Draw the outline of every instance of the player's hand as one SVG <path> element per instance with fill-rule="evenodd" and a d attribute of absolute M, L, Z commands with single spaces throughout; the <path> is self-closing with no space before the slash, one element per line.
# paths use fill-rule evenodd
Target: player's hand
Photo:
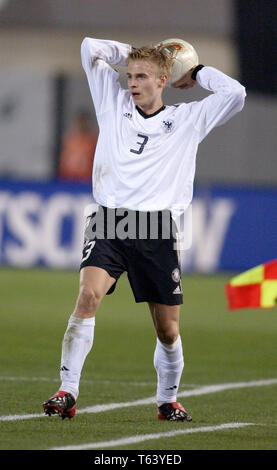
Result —
<path fill-rule="evenodd" d="M 171 87 L 175 88 L 184 89 L 188 89 L 194 87 L 197 82 L 191 78 L 192 70 L 193 72 L 194 68 L 192 68 L 180 79 L 177 81 L 171 84 Z"/>

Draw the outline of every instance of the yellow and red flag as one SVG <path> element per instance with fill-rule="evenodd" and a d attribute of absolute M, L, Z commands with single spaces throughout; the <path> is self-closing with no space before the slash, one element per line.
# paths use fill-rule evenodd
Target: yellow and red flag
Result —
<path fill-rule="evenodd" d="M 225 291 L 229 309 L 234 310 L 234 309 L 251 308 L 270 308 L 275 305 L 277 298 L 277 258 L 264 264 L 257 266 L 238 275 L 231 279 L 225 286 Z"/>

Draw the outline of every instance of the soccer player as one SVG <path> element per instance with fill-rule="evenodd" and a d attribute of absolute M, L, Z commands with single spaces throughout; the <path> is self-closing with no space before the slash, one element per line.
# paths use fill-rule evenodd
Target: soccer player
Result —
<path fill-rule="evenodd" d="M 168 106 L 163 105 L 163 92 L 168 83 L 172 61 L 164 52 L 153 47 L 135 48 L 115 41 L 84 38 L 81 47 L 82 63 L 87 76 L 99 126 L 99 136 L 94 160 L 93 179 L 93 197 L 99 207 L 88 215 L 83 256 L 80 268 L 80 288 L 74 311 L 70 317 L 62 345 L 61 368 L 61 385 L 58 391 L 43 404 L 44 412 L 49 415 L 58 413 L 62 418 L 74 416 L 79 389 L 79 383 L 83 364 L 93 344 L 96 311 L 105 295 L 112 293 L 121 274 L 126 271 L 136 302 L 147 302 L 152 316 L 157 339 L 154 355 L 154 364 L 157 374 L 157 411 L 159 420 L 191 421 L 191 416 L 176 399 L 184 364 L 182 342 L 179 331 L 180 306 L 183 302 L 179 258 L 175 242 L 177 238 L 175 218 L 179 209 L 185 210 L 191 203 L 195 170 L 195 161 L 198 145 L 213 128 L 224 123 L 244 107 L 245 89 L 241 84 L 213 67 L 200 65 L 190 71 L 173 85 L 181 90 L 191 88 L 197 83 L 211 93 L 204 100 Z M 121 88 L 117 72 L 112 66 L 127 66 L 128 89 Z M 126 231 L 120 229 L 127 213 L 129 226 L 133 225 L 130 236 L 125 237 Z M 153 236 L 151 222 L 155 214 L 157 236 Z M 98 222 L 103 229 L 91 230 Z M 164 219 L 169 226 L 171 230 L 164 230 Z M 112 220 L 115 225 L 115 233 L 110 228 Z"/>

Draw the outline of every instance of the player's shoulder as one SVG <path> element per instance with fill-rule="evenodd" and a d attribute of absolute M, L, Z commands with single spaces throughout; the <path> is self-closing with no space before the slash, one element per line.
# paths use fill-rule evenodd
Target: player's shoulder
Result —
<path fill-rule="evenodd" d="M 173 109 L 175 108 L 179 113 L 190 113 L 201 104 L 201 100 L 199 101 L 183 102 L 172 105 Z"/>
<path fill-rule="evenodd" d="M 180 102 L 181 103 L 177 103 L 169 105 L 166 106 L 166 112 L 169 114 L 173 114 L 177 116 L 187 114 L 189 111 L 190 113 L 190 103 Z"/>
<path fill-rule="evenodd" d="M 185 103 L 183 103 L 179 102 L 181 103 L 167 104 L 166 105 L 166 109 L 171 110 L 173 110 L 180 107 L 180 106 Z"/>

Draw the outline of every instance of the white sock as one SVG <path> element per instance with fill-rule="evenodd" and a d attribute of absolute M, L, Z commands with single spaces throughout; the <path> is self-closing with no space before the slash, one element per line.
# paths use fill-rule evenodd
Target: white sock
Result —
<path fill-rule="evenodd" d="M 95 320 L 95 317 L 86 318 L 86 319 L 77 318 L 72 314 L 69 319 L 67 328 L 63 339 L 62 346 L 60 377 L 62 382 L 59 389 L 71 393 L 74 397 L 76 401 L 79 393 L 79 383 L 84 362 L 93 345 Z"/>
<path fill-rule="evenodd" d="M 183 353 L 181 337 L 179 336 L 173 345 L 162 344 L 158 338 L 154 355 L 154 366 L 157 372 L 157 377 L 158 381 L 157 386 L 157 405 L 160 406 L 164 403 L 173 402 L 177 402 L 177 395 L 180 381 L 184 365 Z"/>

